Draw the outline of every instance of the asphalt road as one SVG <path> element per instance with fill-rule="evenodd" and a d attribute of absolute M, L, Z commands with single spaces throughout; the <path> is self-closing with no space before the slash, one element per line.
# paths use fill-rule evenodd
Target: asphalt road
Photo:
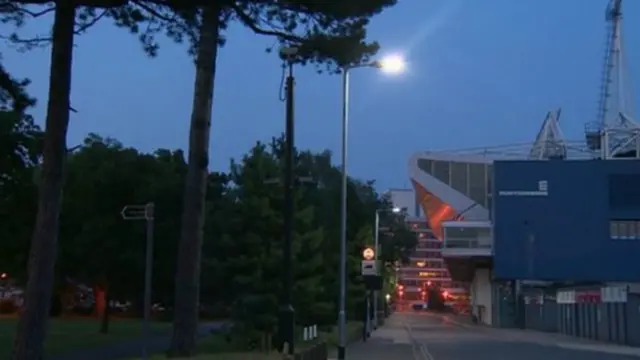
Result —
<path fill-rule="evenodd" d="M 505 332 L 487 328 L 475 328 L 463 327 L 445 320 L 438 316 L 416 313 L 396 313 L 394 327 L 401 323 L 405 328 L 414 347 L 420 351 L 414 352 L 414 357 L 395 357 L 400 360 L 525 360 L 636 360 L 640 358 L 629 355 L 622 355 L 563 348 L 551 343 L 543 343 L 533 338 L 529 341 L 526 337 L 520 336 L 510 337 Z"/>

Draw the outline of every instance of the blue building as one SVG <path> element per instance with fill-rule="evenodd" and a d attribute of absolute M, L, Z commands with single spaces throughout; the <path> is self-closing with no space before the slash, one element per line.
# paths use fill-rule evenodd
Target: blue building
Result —
<path fill-rule="evenodd" d="M 494 180 L 493 239 L 494 243 L 493 278 L 508 280 L 520 279 L 554 281 L 640 282 L 640 267 L 636 263 L 640 257 L 640 160 L 550 160 L 546 161 L 497 161 L 493 163 Z"/>

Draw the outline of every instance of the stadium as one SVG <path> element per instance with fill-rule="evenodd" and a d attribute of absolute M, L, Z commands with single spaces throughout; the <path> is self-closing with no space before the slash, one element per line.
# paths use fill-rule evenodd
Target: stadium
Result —
<path fill-rule="evenodd" d="M 640 344 L 640 327 L 636 333 L 627 325 L 632 322 L 640 326 L 640 314 L 637 310 L 640 300 L 640 268 L 633 265 L 640 255 L 640 197 L 640 127 L 635 120 L 628 96 L 621 36 L 621 0 L 612 0 L 607 10 L 607 46 L 596 121 L 585 125 L 584 138 L 577 141 L 567 140 L 560 129 L 561 110 L 548 112 L 532 143 L 448 151 L 427 151 L 414 154 L 409 161 L 409 176 L 413 187 L 411 205 L 427 224 L 422 231 L 441 242 L 439 254 L 449 282 L 468 284 L 471 315 L 475 321 L 498 327 L 528 327 L 600 340 Z M 613 333 L 607 329 L 621 326 L 626 323 L 625 331 Z M 429 260 L 417 255 L 411 260 L 422 263 Z M 423 279 L 416 287 L 424 287 L 431 280 Z M 619 309 L 636 309 L 633 314 Z"/>

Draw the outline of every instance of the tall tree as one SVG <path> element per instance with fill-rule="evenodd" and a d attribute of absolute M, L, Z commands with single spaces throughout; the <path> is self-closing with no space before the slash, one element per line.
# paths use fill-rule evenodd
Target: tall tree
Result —
<path fill-rule="evenodd" d="M 362 62 L 377 51 L 378 45 L 365 43 L 366 26 L 370 17 L 395 4 L 397 0 L 379 0 L 366 2 L 355 0 L 335 2 L 279 1 L 244 0 L 238 2 L 224 1 L 211 3 L 202 1 L 187 3 L 201 5 L 200 29 L 196 49 L 196 75 L 189 144 L 189 167 L 185 189 L 182 221 L 183 227 L 179 248 L 173 336 L 169 353 L 173 357 L 194 355 L 195 349 L 199 302 L 199 284 L 202 241 L 204 222 L 208 152 L 217 51 L 222 38 L 221 30 L 232 20 L 237 20 L 257 34 L 277 37 L 281 42 L 298 47 L 297 61 L 312 62 L 341 66 Z"/>
<path fill-rule="evenodd" d="M 223 240 L 226 244 L 226 271 L 230 279 L 229 289 L 233 289 L 233 318 L 242 329 L 244 334 L 256 342 L 275 331 L 278 301 L 278 292 L 281 287 L 280 281 L 282 253 L 279 246 L 282 242 L 282 214 L 278 209 L 283 199 L 282 188 L 277 182 L 265 187 L 265 179 L 278 179 L 280 172 L 278 159 L 271 154 L 265 144 L 257 143 L 240 162 L 231 163 L 230 179 L 234 185 L 232 196 L 236 204 L 231 222 L 230 232 Z"/>
<path fill-rule="evenodd" d="M 60 260 L 56 270 L 63 275 L 93 286 L 97 313 L 103 320 L 102 330 L 106 333 L 108 324 L 108 299 L 132 300 L 138 309 L 142 309 L 142 294 L 144 266 L 145 237 L 141 223 L 122 221 L 120 210 L 127 204 L 142 204 L 153 201 L 157 207 L 154 263 L 156 269 L 154 279 L 162 280 L 154 282 L 154 296 L 164 295 L 174 287 L 170 285 L 175 267 L 175 239 L 178 235 L 179 224 L 173 220 L 179 216 L 181 191 L 186 165 L 181 153 L 162 149 L 153 154 L 143 154 L 132 148 L 127 148 L 115 140 L 91 134 L 84 142 L 84 146 L 70 156 L 68 160 L 61 226 Z M 94 261 L 98 255 L 105 261 Z"/>
<path fill-rule="evenodd" d="M 41 131 L 33 122 L 31 117 L 15 110 L 0 110 L 0 238 L 7 240 L 3 242 L 3 250 L 0 254 L 1 271 L 9 273 L 13 279 L 23 279 L 26 260 L 26 255 L 24 249 L 28 248 L 30 234 L 33 221 L 32 214 L 35 208 L 36 187 L 33 179 L 35 168 L 40 156 Z"/>
<path fill-rule="evenodd" d="M 23 248 L 29 244 L 28 238 L 32 222 L 32 214 L 34 206 L 35 186 L 33 179 L 34 169 L 40 158 L 42 134 L 41 129 L 34 123 L 33 119 L 26 111 L 35 104 L 35 100 L 26 93 L 26 88 L 29 84 L 29 80 L 14 78 L 0 61 L 0 238 L 8 239 L 5 249 L 0 255 L 4 273 L 8 272 L 14 278 L 22 278 L 24 274 L 24 266 L 26 258 Z M 0 18 L 3 13 L 3 9 L 0 5 Z"/>
<path fill-rule="evenodd" d="M 0 0 L 0 20 L 20 27 L 30 18 L 36 18 L 45 14 L 54 13 L 52 32 L 50 38 L 22 40 L 15 33 L 8 36 L 11 40 L 28 48 L 46 42 L 52 43 L 47 109 L 46 114 L 42 164 L 40 173 L 38 207 L 29 256 L 28 281 L 25 292 L 25 310 L 20 318 L 12 352 L 12 359 L 29 360 L 42 358 L 43 344 L 46 333 L 47 318 L 54 279 L 53 275 L 57 252 L 59 219 L 62 196 L 64 165 L 67 152 L 66 138 L 69 121 L 71 80 L 74 36 L 85 31 L 101 19 L 107 17 L 113 17 L 117 25 L 129 28 L 133 33 L 139 33 L 139 23 L 146 21 L 151 25 L 140 37 L 148 53 L 153 55 L 157 49 L 152 36 L 170 22 L 159 14 L 157 9 L 167 4 L 163 1 L 94 0 L 59 0 L 53 1 L 31 0 Z M 167 27 L 168 35 L 179 41 L 182 32 L 174 25 Z"/>

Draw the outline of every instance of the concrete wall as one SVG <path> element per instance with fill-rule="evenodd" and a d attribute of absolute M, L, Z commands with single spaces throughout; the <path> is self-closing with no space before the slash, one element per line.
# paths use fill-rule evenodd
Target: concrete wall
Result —
<path fill-rule="evenodd" d="M 471 286 L 472 308 L 473 313 L 478 319 L 481 322 L 488 325 L 492 325 L 492 290 L 491 273 L 489 269 L 476 269 L 474 277 Z"/>
<path fill-rule="evenodd" d="M 635 264 L 640 256 L 640 236 L 619 238 L 612 235 L 612 224 L 622 221 L 640 223 L 640 162 L 634 160 L 586 161 L 551 160 L 547 161 L 498 161 L 494 163 L 494 278 L 499 279 L 518 279 L 558 281 L 640 282 L 640 267 Z"/>

